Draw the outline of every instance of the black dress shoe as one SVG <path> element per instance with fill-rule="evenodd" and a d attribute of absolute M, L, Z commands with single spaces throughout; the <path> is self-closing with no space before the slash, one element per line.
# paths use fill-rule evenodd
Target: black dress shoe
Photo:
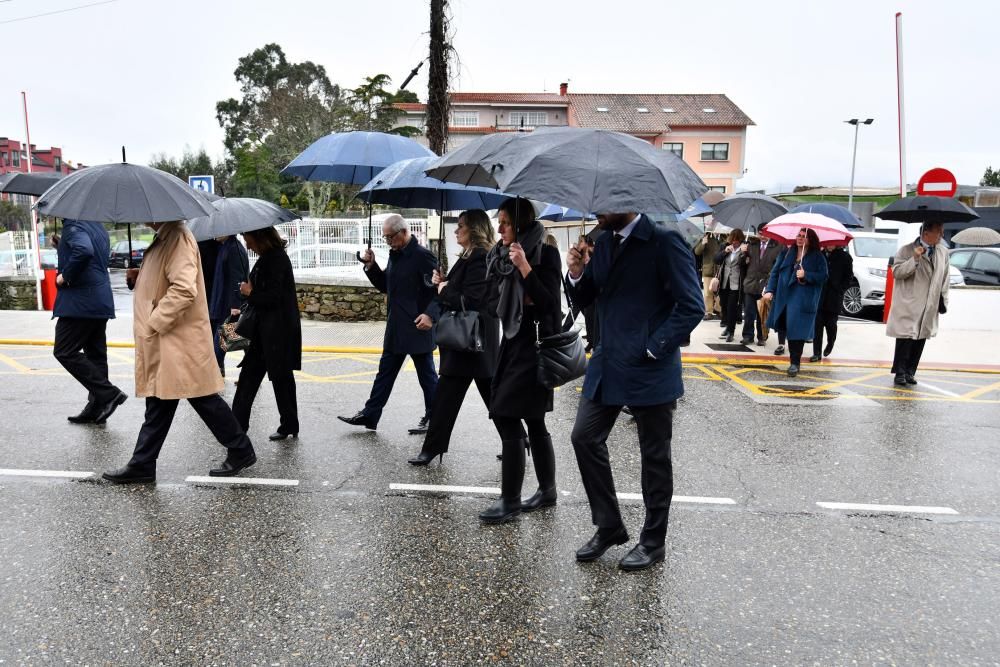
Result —
<path fill-rule="evenodd" d="M 753 342 L 753 338 L 751 337 L 743 337 L 740 342 L 741 344 L 746 346 L 752 344 Z"/>
<path fill-rule="evenodd" d="M 790 377 L 796 377 L 800 369 L 799 365 L 795 364 L 791 364 L 787 370 L 787 375 Z"/>
<path fill-rule="evenodd" d="M 776 356 L 780 356 L 784 353 L 785 349 L 784 345 L 778 345 L 775 349 L 774 353 Z"/>
<path fill-rule="evenodd" d="M 727 343 L 729 343 L 733 342 L 734 338 L 734 334 L 728 334 L 725 339 Z"/>
<path fill-rule="evenodd" d="M 257 459 L 254 451 L 252 449 L 248 455 L 238 459 L 232 459 L 228 458 L 217 468 L 210 469 L 209 476 L 229 477 L 234 476 L 243 470 L 255 464 Z"/>
<path fill-rule="evenodd" d="M 623 544 L 627 542 L 629 538 L 627 531 L 624 526 L 621 526 L 614 530 L 605 532 L 599 529 L 589 541 L 584 546 L 577 550 L 576 555 L 577 561 L 584 562 L 592 561 L 599 558 L 612 546 Z"/>
<path fill-rule="evenodd" d="M 522 511 L 527 513 L 547 507 L 555 506 L 557 503 L 557 493 L 555 487 L 547 490 L 538 489 L 532 496 L 522 502 Z"/>
<path fill-rule="evenodd" d="M 422 451 L 415 457 L 408 459 L 408 463 L 415 466 L 428 466 L 436 457 L 440 457 L 439 465 L 443 463 L 443 456 L 444 452 L 437 453 L 433 452 Z"/>
<path fill-rule="evenodd" d="M 415 426 L 407 430 L 410 435 L 424 434 L 427 432 L 429 423 L 429 417 L 424 415 Z"/>
<path fill-rule="evenodd" d="M 488 524 L 498 524 L 508 522 L 514 519 L 521 513 L 522 507 L 520 498 L 508 500 L 503 497 L 486 510 L 479 514 L 480 520 Z"/>
<path fill-rule="evenodd" d="M 914 375 L 908 373 L 906 374 L 905 375 L 905 381 L 907 385 L 914 385 L 918 384 L 917 380 L 915 379 Z"/>
<path fill-rule="evenodd" d="M 824 357 L 828 357 L 831 355 L 833 348 L 833 344 L 831 343 L 824 348 L 823 355 Z"/>
<path fill-rule="evenodd" d="M 907 384 L 906 375 L 903 373 L 896 373 L 894 379 L 894 384 L 898 386 L 906 386 Z"/>
<path fill-rule="evenodd" d="M 357 426 L 363 426 L 369 430 L 376 430 L 377 426 L 377 422 L 373 420 L 362 412 L 359 412 L 352 417 L 340 416 L 336 417 L 341 421 L 350 425 Z"/>
<path fill-rule="evenodd" d="M 809 358 L 809 361 L 812 363 L 820 362 L 821 360 L 821 356 L 819 355 L 814 355 Z"/>
<path fill-rule="evenodd" d="M 102 424 L 106 423 L 107 419 L 113 414 L 115 410 L 127 400 L 127 396 L 124 392 L 119 392 L 118 396 L 109 402 L 98 408 L 93 420 L 95 424 Z"/>
<path fill-rule="evenodd" d="M 118 484 L 143 483 L 148 483 L 155 482 L 155 468 L 152 472 L 127 465 L 116 470 L 104 472 L 101 476 L 105 479 Z"/>
<path fill-rule="evenodd" d="M 763 339 L 759 338 L 758 338 L 755 343 L 756 346 L 761 347 L 765 345 L 765 341 Z"/>
<path fill-rule="evenodd" d="M 297 433 L 284 433 L 279 430 L 272 434 L 267 437 L 271 441 L 282 441 L 289 437 L 297 438 Z"/>
<path fill-rule="evenodd" d="M 77 415 L 68 416 L 67 419 L 70 423 L 81 424 L 92 423 L 98 412 L 97 404 L 93 402 L 88 402 L 84 409 Z"/>
<path fill-rule="evenodd" d="M 638 544 L 623 558 L 619 562 L 620 569 L 627 571 L 636 571 L 648 568 L 656 563 L 664 560 L 665 556 L 665 547 L 663 546 L 653 548 Z"/>

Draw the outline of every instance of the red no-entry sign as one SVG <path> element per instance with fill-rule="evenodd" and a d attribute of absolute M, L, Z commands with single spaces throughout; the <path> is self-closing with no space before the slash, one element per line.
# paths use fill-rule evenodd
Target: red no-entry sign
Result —
<path fill-rule="evenodd" d="M 949 170 L 942 168 L 933 168 L 925 173 L 918 181 L 917 190 L 917 195 L 923 195 L 947 197 L 953 197 L 957 191 L 958 186 L 956 177 Z"/>

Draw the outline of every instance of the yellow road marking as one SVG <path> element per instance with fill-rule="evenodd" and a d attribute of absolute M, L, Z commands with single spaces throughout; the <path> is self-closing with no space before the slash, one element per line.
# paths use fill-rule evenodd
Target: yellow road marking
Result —
<path fill-rule="evenodd" d="M 995 390 L 1000 390 L 1000 382 L 995 382 L 995 383 L 978 388 L 961 396 L 962 399 L 973 399 Z"/>
<path fill-rule="evenodd" d="M 853 378 L 829 383 L 815 387 L 804 392 L 805 395 L 811 395 L 829 391 L 831 389 L 858 383 L 884 375 L 884 370 L 880 370 L 857 378 Z"/>
<path fill-rule="evenodd" d="M 0 361 L 6 364 L 12 368 L 22 373 L 33 373 L 32 369 L 22 364 L 13 358 L 4 354 L 0 353 Z"/>

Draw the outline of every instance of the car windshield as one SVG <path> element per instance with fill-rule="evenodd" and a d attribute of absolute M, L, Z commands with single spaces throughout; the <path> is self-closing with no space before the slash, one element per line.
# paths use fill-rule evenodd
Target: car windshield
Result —
<path fill-rule="evenodd" d="M 888 258 L 894 256 L 897 248 L 897 239 L 893 237 L 887 238 L 854 238 L 854 245 L 856 256 L 866 258 Z"/>

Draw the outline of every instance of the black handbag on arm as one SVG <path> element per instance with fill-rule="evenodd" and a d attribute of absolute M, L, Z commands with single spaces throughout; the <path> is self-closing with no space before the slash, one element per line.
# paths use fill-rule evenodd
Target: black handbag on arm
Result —
<path fill-rule="evenodd" d="M 584 345 L 579 335 L 579 329 L 575 328 L 542 338 L 539 332 L 539 324 L 536 320 L 536 346 L 538 354 L 537 381 L 549 390 L 583 376 L 586 371 L 587 359 Z"/>
<path fill-rule="evenodd" d="M 478 353 L 483 352 L 484 347 L 478 311 L 465 310 L 464 295 L 461 299 L 461 311 L 448 311 L 442 314 L 435 326 L 435 339 L 438 346 L 449 350 Z"/>

